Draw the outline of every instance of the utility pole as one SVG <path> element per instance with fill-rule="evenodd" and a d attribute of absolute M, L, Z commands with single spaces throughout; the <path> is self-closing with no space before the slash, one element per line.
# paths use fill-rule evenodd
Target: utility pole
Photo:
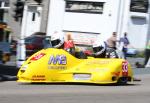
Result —
<path fill-rule="evenodd" d="M 22 64 L 23 64 L 26 59 L 26 51 L 25 42 L 25 38 L 26 34 L 25 36 L 26 32 L 25 34 L 27 28 L 26 27 L 27 22 L 27 18 L 26 18 L 28 13 L 29 5 L 27 4 L 27 0 L 24 4 L 26 5 L 23 6 L 22 17 L 21 23 L 22 22 L 21 28 L 21 32 L 20 37 L 18 41 L 17 50 L 17 59 L 16 57 L 17 61 L 17 67 L 20 68 Z M 33 0 L 35 1 L 39 4 L 43 3 L 42 2 L 42 0 Z M 20 2 L 21 0 L 18 1 Z"/>
<path fill-rule="evenodd" d="M 21 32 L 20 37 L 17 44 L 17 54 L 16 58 L 17 60 L 16 65 L 19 69 L 23 63 L 26 59 L 26 50 L 24 36 L 23 24 L 24 25 L 23 23 L 21 26 Z M 19 8 L 20 12 L 18 13 L 20 13 L 19 17 L 21 17 L 21 22 L 25 21 L 24 20 L 23 16 L 27 15 L 26 14 L 25 10 L 26 12 L 25 8 L 26 10 L 26 5 L 25 7 L 23 3 L 23 8 L 22 6 L 20 10 Z M 19 0 L 19 2 L 23 2 L 21 1 Z"/>

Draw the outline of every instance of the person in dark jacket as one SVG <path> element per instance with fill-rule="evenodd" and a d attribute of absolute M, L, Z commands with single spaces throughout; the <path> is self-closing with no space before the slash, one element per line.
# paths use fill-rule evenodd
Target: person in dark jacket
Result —
<path fill-rule="evenodd" d="M 124 36 L 125 37 L 120 38 L 120 44 L 122 41 L 123 45 L 122 50 L 124 59 L 126 59 L 127 55 L 127 53 L 128 47 L 130 43 L 128 38 L 127 37 L 127 33 L 125 31 Z"/>
<path fill-rule="evenodd" d="M 148 64 L 150 56 L 150 39 L 147 43 L 145 50 L 145 54 L 144 57 L 145 55 L 144 60 L 144 64 L 140 64 L 139 62 L 136 62 L 135 65 L 137 68 L 142 68 L 149 67 L 149 64 Z"/>
<path fill-rule="evenodd" d="M 149 40 L 146 46 L 145 53 L 144 67 L 145 66 L 146 66 L 149 60 L 150 56 L 150 40 Z"/>

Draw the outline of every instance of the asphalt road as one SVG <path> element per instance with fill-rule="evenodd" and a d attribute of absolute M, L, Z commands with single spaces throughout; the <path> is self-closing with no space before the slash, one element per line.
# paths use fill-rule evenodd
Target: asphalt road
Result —
<path fill-rule="evenodd" d="M 149 79 L 150 81 L 150 75 L 139 75 L 137 76 L 143 80 L 139 82 L 133 82 L 129 84 L 124 86 L 108 85 L 87 85 L 79 84 L 81 85 L 65 84 L 22 84 L 15 82 L 17 81 L 0 82 L 0 103 L 48 103 L 143 103 L 150 103 L 150 84 Z"/>

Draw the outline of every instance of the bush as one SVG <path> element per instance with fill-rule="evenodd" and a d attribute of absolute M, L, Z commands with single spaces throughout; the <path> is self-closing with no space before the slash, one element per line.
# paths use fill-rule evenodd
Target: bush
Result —
<path fill-rule="evenodd" d="M 138 51 L 136 55 L 136 57 L 139 57 L 144 58 L 144 50 L 140 51 Z"/>

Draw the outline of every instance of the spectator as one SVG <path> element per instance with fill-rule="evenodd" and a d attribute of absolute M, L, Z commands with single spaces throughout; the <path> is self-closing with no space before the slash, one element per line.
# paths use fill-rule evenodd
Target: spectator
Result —
<path fill-rule="evenodd" d="M 139 62 L 136 62 L 135 65 L 137 68 L 144 68 L 149 65 L 147 65 L 147 64 L 149 60 L 150 56 L 150 39 L 147 43 L 145 51 L 145 57 L 144 64 L 140 64 Z"/>
<path fill-rule="evenodd" d="M 64 50 L 65 50 L 70 53 L 70 54 L 75 55 L 75 46 L 70 33 L 69 32 L 66 36 L 66 39 L 64 43 Z"/>
<path fill-rule="evenodd" d="M 118 40 L 117 41 L 117 36 L 116 32 L 113 32 L 112 36 L 111 37 L 107 39 L 106 43 L 108 47 L 116 50 L 117 48 L 116 47 L 116 43 Z"/>
<path fill-rule="evenodd" d="M 145 54 L 144 66 L 146 66 L 146 64 L 147 64 L 150 57 L 150 40 L 149 40 L 146 46 L 145 53 Z"/>
<path fill-rule="evenodd" d="M 128 38 L 127 37 L 127 33 L 125 31 L 124 36 L 125 37 L 120 38 L 120 42 L 119 40 L 120 44 L 122 43 L 122 49 L 121 49 L 123 54 L 123 58 L 126 59 L 127 55 L 127 50 L 130 43 Z"/>

